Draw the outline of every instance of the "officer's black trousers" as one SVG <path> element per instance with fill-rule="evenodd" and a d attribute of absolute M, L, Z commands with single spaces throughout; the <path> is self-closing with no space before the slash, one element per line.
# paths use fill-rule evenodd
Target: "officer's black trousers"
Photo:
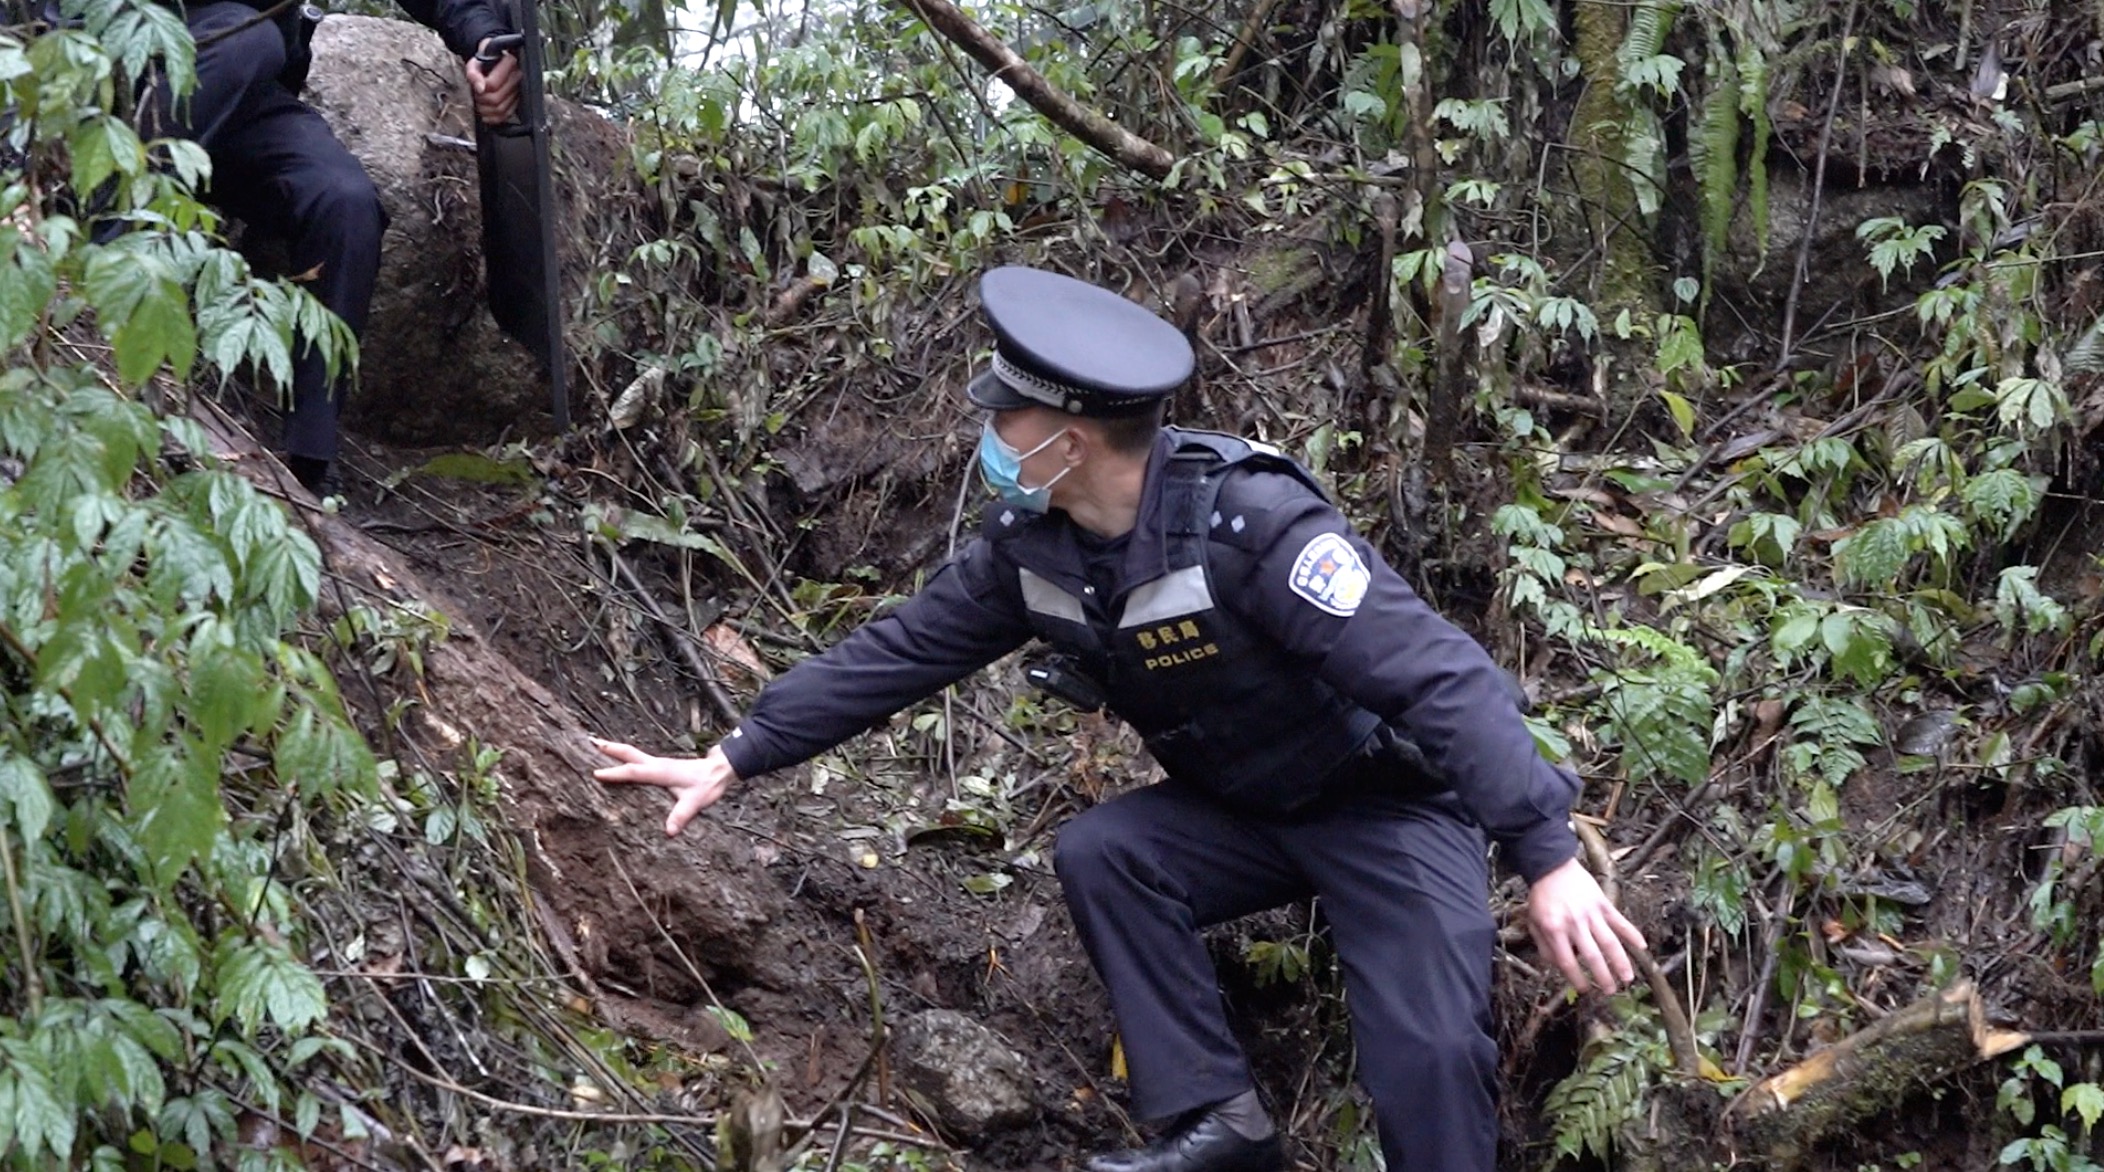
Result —
<path fill-rule="evenodd" d="M 1108 987 L 1129 1067 L 1136 1114 L 1151 1120 L 1170 1117 L 1250 1090 L 1252 1077 L 1231 1033 L 1201 927 L 1319 894 L 1343 965 L 1362 1081 L 1374 1099 L 1389 1172 L 1491 1172 L 1496 1154 L 1495 1051 L 1488 1008 L 1494 926 L 1489 910 L 1484 836 L 1447 799 L 1424 802 L 1368 793 L 1331 797 L 1294 816 L 1260 820 L 1233 812 L 1192 789 L 1170 781 L 1134 792 L 1078 815 L 1060 831 L 1055 861 L 1066 899 L 1099 975 Z"/>
<path fill-rule="evenodd" d="M 239 3 L 190 4 L 186 24 L 199 43 L 196 88 L 184 102 L 171 104 L 165 84 L 149 94 L 140 121 L 143 135 L 190 137 L 205 148 L 214 166 L 209 198 L 246 223 L 288 240 L 290 271 L 355 333 L 362 334 L 375 283 L 386 220 L 376 190 L 357 159 L 337 140 L 320 114 L 300 101 L 277 80 L 287 61 L 283 33 L 269 20 L 240 29 L 258 10 Z M 290 455 L 332 460 L 338 452 L 337 419 L 349 381 L 340 377 L 332 386 L 319 351 L 302 339 L 296 342 L 292 409 L 285 419 L 284 444 Z"/>

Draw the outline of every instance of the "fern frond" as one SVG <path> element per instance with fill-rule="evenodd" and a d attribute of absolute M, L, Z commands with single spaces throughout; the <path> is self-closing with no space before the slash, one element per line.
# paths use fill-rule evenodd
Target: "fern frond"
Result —
<path fill-rule="evenodd" d="M 1625 1029 L 1602 1040 L 1579 1068 L 1550 1091 L 1544 1108 L 1554 1128 L 1554 1149 L 1544 1172 L 1566 1157 L 1588 1155 L 1606 1162 L 1611 1155 L 1617 1131 L 1641 1117 L 1649 1084 L 1659 1068 L 1653 1040 L 1637 1029 Z"/>
<path fill-rule="evenodd" d="M 1704 244 L 1703 269 L 1705 298 L 1710 287 L 1715 261 L 1726 249 L 1733 202 L 1737 192 L 1737 156 L 1740 115 L 1740 81 L 1736 65 L 1714 36 L 1709 51 L 1710 87 L 1703 106 L 1699 133 L 1691 144 L 1701 192 L 1700 219 Z"/>
<path fill-rule="evenodd" d="M 1624 66 L 1658 56 L 1663 50 L 1664 43 L 1680 5 L 1672 0 L 1650 0 L 1632 9 L 1627 33 L 1617 53 L 1618 62 Z"/>
<path fill-rule="evenodd" d="M 1738 78 L 1739 110 L 1752 123 L 1752 139 L 1747 171 L 1749 212 L 1756 232 L 1757 269 L 1765 259 L 1769 244 L 1767 147 L 1773 131 L 1769 111 L 1772 74 L 1765 52 L 1748 38 L 1742 41 L 1735 66 Z"/>

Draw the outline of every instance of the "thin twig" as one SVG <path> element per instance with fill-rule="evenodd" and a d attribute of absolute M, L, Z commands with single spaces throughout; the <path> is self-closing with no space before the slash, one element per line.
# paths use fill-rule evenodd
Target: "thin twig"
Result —
<path fill-rule="evenodd" d="M 21 954 L 29 1018 L 34 1019 L 41 1015 L 42 983 L 39 968 L 39 953 L 34 949 L 10 843 L 10 835 L 0 830 L 0 873 L 4 875 L 14 928 Z M 25 861 L 29 841 L 24 837 Z"/>
<path fill-rule="evenodd" d="M 1800 293 L 1808 279 L 1809 256 L 1819 219 L 1832 132 L 1844 83 L 1854 19 L 1857 11 L 1857 0 L 1850 0 L 1837 50 L 1836 76 L 1821 132 L 1815 165 L 1811 200 L 1801 237 L 1794 276 L 1786 301 L 1777 370 L 1787 369 L 1792 357 L 1793 336 Z"/>
<path fill-rule="evenodd" d="M 612 564 L 620 581 L 626 585 L 639 601 L 648 615 L 660 626 L 721 717 L 733 727 L 741 721 L 741 715 L 723 687 L 719 677 L 704 661 L 694 645 L 693 634 L 674 622 L 667 614 L 654 595 L 640 580 L 625 560 L 615 551 L 610 554 Z"/>
<path fill-rule="evenodd" d="M 781 1158 L 785 1166 L 796 1165 L 798 1158 L 827 1118 L 837 1109 L 842 1113 L 841 1125 L 843 1133 L 852 1127 L 853 1094 L 866 1080 L 888 1040 L 888 1034 L 880 1031 L 876 1040 L 847 1084 L 812 1116 L 807 1128 L 797 1142 Z"/>
<path fill-rule="evenodd" d="M 469 1088 L 449 1078 L 421 1070 L 389 1051 L 363 1038 L 347 1035 L 336 1035 L 384 1059 L 401 1071 L 438 1089 L 460 1095 L 497 1110 L 543 1118 L 596 1123 L 669 1125 L 713 1129 L 718 1117 L 714 1115 L 692 1115 L 582 1111 L 543 1107 L 501 1099 Z"/>
<path fill-rule="evenodd" d="M 1732 1069 L 1734 1076 L 1743 1076 L 1748 1069 L 1759 1034 L 1761 1021 L 1778 958 L 1781 936 L 1790 913 L 1790 906 L 1787 899 L 1769 926 L 1762 966 L 1753 988 Z"/>
<path fill-rule="evenodd" d="M 878 1097 L 883 1103 L 891 1100 L 888 1065 L 883 1054 L 883 1040 L 886 1033 L 880 980 L 876 966 L 874 941 L 862 908 L 856 907 L 853 916 L 857 939 L 855 953 L 864 971 L 868 987 L 872 1019 L 872 1052 L 875 1056 L 878 1082 Z"/>

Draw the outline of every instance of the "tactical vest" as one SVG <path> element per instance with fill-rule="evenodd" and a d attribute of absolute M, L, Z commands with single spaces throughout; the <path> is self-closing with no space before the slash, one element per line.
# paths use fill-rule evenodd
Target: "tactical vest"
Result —
<path fill-rule="evenodd" d="M 1015 564 L 1030 623 L 1037 636 L 1075 660 L 1103 689 L 1107 707 L 1135 728 L 1168 775 L 1204 789 L 1229 803 L 1260 812 L 1286 812 L 1313 799 L 1347 764 L 1386 744 L 1381 720 L 1314 677 L 1309 665 L 1292 658 L 1216 595 L 1207 554 L 1214 525 L 1240 527 L 1239 517 L 1221 517 L 1216 507 L 1223 482 L 1239 468 L 1287 472 L 1320 496 L 1323 490 L 1297 462 L 1238 438 L 1216 433 L 1164 428 L 1174 446 L 1162 472 L 1159 513 L 1166 535 L 1167 573 L 1130 587 L 1120 598 L 1095 599 L 1071 553 L 1050 539 L 1057 528 L 1037 522 L 990 535 Z"/>

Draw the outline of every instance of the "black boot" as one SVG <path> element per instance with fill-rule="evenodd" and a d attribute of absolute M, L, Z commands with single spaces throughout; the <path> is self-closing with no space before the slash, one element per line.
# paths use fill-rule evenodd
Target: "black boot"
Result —
<path fill-rule="evenodd" d="M 340 474 L 335 461 L 294 455 L 286 457 L 285 463 L 296 479 L 318 499 L 324 500 L 332 496 L 341 497 L 343 492 Z"/>
<path fill-rule="evenodd" d="M 1221 1103 L 1189 1114 L 1154 1143 L 1142 1148 L 1095 1156 L 1087 1162 L 1088 1172 L 1279 1172 L 1284 1163 L 1282 1144 L 1276 1131 L 1260 1139 L 1248 1139 L 1231 1126 Z"/>

